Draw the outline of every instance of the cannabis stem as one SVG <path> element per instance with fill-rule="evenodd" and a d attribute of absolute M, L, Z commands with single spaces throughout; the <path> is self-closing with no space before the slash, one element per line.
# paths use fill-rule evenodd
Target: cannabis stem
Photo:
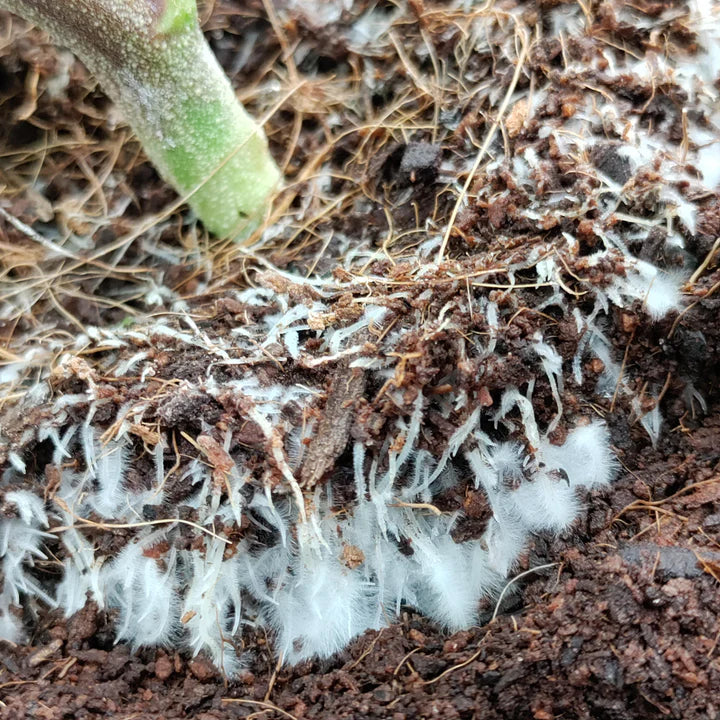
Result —
<path fill-rule="evenodd" d="M 196 0 L 0 0 L 0 5 L 48 31 L 54 39 L 73 50 L 95 76 L 132 127 L 158 170 L 185 198 L 210 231 L 221 236 L 235 236 L 248 231 L 261 217 L 280 174 L 269 152 L 264 133 L 238 102 L 231 86 L 205 40 L 197 22 Z"/>

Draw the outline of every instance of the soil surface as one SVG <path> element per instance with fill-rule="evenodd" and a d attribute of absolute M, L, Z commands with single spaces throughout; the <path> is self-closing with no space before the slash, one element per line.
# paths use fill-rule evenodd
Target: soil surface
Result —
<path fill-rule="evenodd" d="M 90 325 L 100 328 L 141 320 L 159 287 L 193 303 L 205 331 L 225 335 L 233 317 L 267 311 L 236 306 L 227 290 L 278 281 L 255 273 L 255 263 L 343 279 L 341 266 L 355 240 L 385 255 L 368 270 L 383 288 L 405 281 L 429 227 L 443 229 L 512 79 L 520 27 L 533 33 L 518 88 L 543 89 L 534 113 L 513 100 L 493 143 L 532 148 L 541 159 L 533 179 L 537 196 L 514 182 L 512 163 L 477 170 L 469 188 L 473 201 L 457 215 L 447 246 L 448 272 L 472 274 L 502 265 L 541 241 L 561 245 L 568 234 L 577 239 L 581 259 L 599 243 L 600 206 L 585 201 L 597 190 L 594 181 L 542 127 L 607 102 L 616 107 L 615 119 L 631 116 L 672 154 L 699 145 L 683 133 L 687 117 L 711 134 L 717 131 L 680 79 L 660 85 L 636 69 L 611 74 L 598 58 L 607 47 L 635 61 L 677 52 L 693 57 L 697 40 L 683 3 L 539 2 L 496 4 L 485 42 L 463 47 L 469 13 L 426 2 L 247 2 L 208 2 L 203 23 L 214 50 L 251 110 L 262 117 L 283 99 L 266 124 L 272 149 L 290 182 L 272 219 L 282 227 L 253 258 L 229 244 L 213 244 L 143 159 L 140 149 L 81 65 L 37 31 L 0 13 L 0 113 L 10 119 L 0 127 L 0 207 L 18 223 L 0 216 L 0 271 L 26 305 L 0 318 L 0 336 L 9 361 L 51 337 L 59 349 Z M 607 127 L 607 141 L 588 148 L 581 161 L 627 192 L 611 223 L 625 224 L 631 253 L 671 272 L 690 266 L 681 307 L 652 323 L 640 305 L 609 309 L 603 330 L 630 380 L 627 392 L 602 396 L 594 390 L 603 365 L 590 360 L 574 402 L 606 420 L 621 469 L 611 487 L 585 493 L 583 516 L 562 537 L 537 536 L 499 602 L 485 607 L 485 625 L 451 635 L 409 610 L 387 628 L 366 633 L 332 659 L 279 667 L 270 638 L 260 631 L 243 636 L 245 668 L 230 682 L 204 656 L 116 644 L 114 618 L 91 603 L 70 619 L 35 602 L 24 609 L 28 644 L 0 643 L 0 718 L 157 720 L 246 718 L 503 718 L 566 719 L 720 718 L 720 305 L 718 255 L 712 251 L 720 232 L 720 193 L 687 191 L 681 179 L 662 177 L 662 168 L 637 170 L 617 148 L 625 139 Z M 303 465 L 302 482 L 311 487 L 342 463 L 348 433 L 359 431 L 345 397 L 380 392 L 355 377 L 344 382 L 346 396 L 330 395 L 325 410 L 337 431 Z M 533 287 L 516 293 L 518 320 L 503 337 L 508 357 L 539 329 L 553 335 L 569 364 L 580 342 L 552 310 L 523 314 L 544 290 Z M 154 418 L 166 428 L 190 431 L 221 422 L 226 408 L 204 395 L 159 403 Z M 22 432 L 41 420 L 15 415 L 8 395 L 3 431 L 29 462 L 41 489 L 52 484 L 50 459 Z M 442 393 L 443 366 L 460 362 L 449 340 L 439 337 L 435 356 L 408 362 L 399 390 L 422 384 Z M 442 510 L 465 509 L 454 539 L 478 537 L 486 519 L 469 486 L 436 502 Z M 32 230 L 91 238 L 78 261 L 44 256 Z M 679 198 L 694 208 L 695 222 L 675 225 L 685 249 L 669 242 L 661 188 L 673 184 Z M 158 376 L 180 382 L 208 365 L 205 355 L 165 353 Z M 521 354 L 487 379 L 488 405 L 506 383 L 527 381 Z M 427 309 L 436 315 L 458 294 L 434 276 L 414 289 L 437 292 Z M 362 427 L 371 443 L 393 411 L 388 403 L 369 406 Z M 662 409 L 662 427 L 656 434 L 641 423 L 632 398 Z M 554 407 L 550 385 L 538 383 L 538 419 L 548 423 Z M 77 393 L 82 370 L 52 380 L 55 393 Z M 565 279 L 597 271 L 599 286 L 614 268 L 587 269 L 577 259 Z M 118 406 L 136 391 L 128 374 L 116 388 Z M 440 443 L 453 432 L 437 418 L 429 426 Z M 482 324 L 458 315 L 470 333 L 482 333 Z M 249 447 L 260 445 L 251 425 L 242 440 Z M 322 372 L 306 370 L 307 382 L 326 383 Z M 393 315 L 401 326 L 407 310 L 399 301 Z M 122 547 L 127 537 L 115 532 L 105 541 Z M 334 298 L 336 316 L 351 301 Z M 177 503 L 189 490 L 177 486 Z"/>

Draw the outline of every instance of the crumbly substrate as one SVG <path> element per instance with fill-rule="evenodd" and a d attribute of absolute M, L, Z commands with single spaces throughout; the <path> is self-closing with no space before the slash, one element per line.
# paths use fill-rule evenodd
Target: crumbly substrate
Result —
<path fill-rule="evenodd" d="M 46 717 L 105 712 L 241 717 L 262 710 L 267 697 L 295 717 L 411 717 L 423 712 L 452 717 L 713 717 L 717 689 L 718 473 L 718 194 L 718 17 L 704 4 L 639 6 L 506 3 L 472 12 L 461 3 L 403 8 L 327 3 L 277 4 L 280 15 L 295 20 L 295 62 L 317 93 L 289 100 L 284 112 L 300 121 L 286 192 L 257 246 L 205 250 L 197 242 L 198 229 L 156 219 L 148 237 L 106 214 L 78 220 L 67 238 L 59 201 L 34 264 L 8 270 L 4 312 L 10 355 L 0 374 L 7 400 L 0 411 L 2 479 L 0 634 L 21 646 L 7 655 L 7 671 L 32 683 L 1 698 L 14 718 L 27 701 L 51 706 Z M 38 219 L 27 188 L 18 187 L 6 226 L 22 253 L 40 242 L 24 224 Z M 248 36 L 270 26 L 219 8 L 210 23 Z M 258 104 L 271 107 L 278 91 L 269 81 L 258 92 Z M 282 114 L 268 126 L 271 143 L 284 142 Z M 60 269 L 60 288 L 38 284 L 37 276 Z M 14 51 L 23 61 L 28 36 L 16 28 Z M 234 35 L 225 34 L 214 49 L 227 60 Z M 71 311 L 57 312 L 55 293 L 74 301 Z M 144 189 L 144 212 L 153 212 L 156 195 Z M 167 684 L 183 691 L 176 702 L 162 691 Z M 318 80 L 332 59 L 335 78 Z M 58 101 L 41 97 L 40 116 Z M 59 96 L 77 93 L 71 80 Z"/>

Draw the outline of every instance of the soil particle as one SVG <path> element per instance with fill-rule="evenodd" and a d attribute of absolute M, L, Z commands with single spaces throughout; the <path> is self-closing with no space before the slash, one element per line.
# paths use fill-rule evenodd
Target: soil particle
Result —
<path fill-rule="evenodd" d="M 155 675 L 159 680 L 164 681 L 168 679 L 172 674 L 174 669 L 172 661 L 165 655 L 160 655 L 155 662 L 154 669 Z"/>
<path fill-rule="evenodd" d="M 207 682 L 218 676 L 218 672 L 216 669 L 208 659 L 203 657 L 197 657 L 190 661 L 188 667 L 193 676 L 202 682 Z"/>
<path fill-rule="evenodd" d="M 441 153 L 441 149 L 439 145 L 427 143 L 411 142 L 404 148 L 399 170 L 403 178 L 410 183 L 417 183 L 428 184 L 433 182 L 437 176 Z"/>
<path fill-rule="evenodd" d="M 218 421 L 222 413 L 222 409 L 214 399 L 203 393 L 189 388 L 185 388 L 171 395 L 170 399 L 160 405 L 157 412 L 158 415 L 168 427 L 188 427 L 197 431 L 201 429 L 204 422 L 212 426 Z"/>
<path fill-rule="evenodd" d="M 618 153 L 618 148 L 611 144 L 598 144 L 593 147 L 590 153 L 592 161 L 599 171 L 618 184 L 623 185 L 632 177 L 632 174 L 629 160 Z"/>
<path fill-rule="evenodd" d="M 701 576 L 704 571 L 702 567 L 702 562 L 720 562 L 720 553 L 706 552 L 700 554 L 686 548 L 676 547 L 668 547 L 650 543 L 639 543 L 626 546 L 622 548 L 620 554 L 624 561 L 631 564 L 653 569 L 659 576 L 669 578 L 691 578 Z"/>

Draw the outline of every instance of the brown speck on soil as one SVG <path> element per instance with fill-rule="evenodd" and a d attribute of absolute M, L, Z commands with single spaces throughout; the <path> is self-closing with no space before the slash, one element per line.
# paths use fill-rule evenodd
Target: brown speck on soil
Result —
<path fill-rule="evenodd" d="M 359 317 L 358 300 L 382 292 L 391 322 L 361 340 L 378 344 L 413 309 L 432 314 L 485 279 L 498 307 L 518 307 L 501 337 L 504 365 L 478 367 L 443 330 L 406 336 L 386 385 L 373 387 L 345 361 L 325 368 L 301 356 L 292 371 L 323 386 L 319 440 L 307 450 L 299 476 L 307 488 L 332 478 L 339 506 L 353 498 L 342 465 L 349 438 L 381 446 L 388 420 L 405 414 L 422 387 L 433 398 L 449 392 L 445 378 L 454 372 L 485 408 L 497 403 L 501 388 L 528 382 L 527 340 L 540 329 L 570 362 L 580 342 L 575 325 L 548 306 L 536 313 L 525 300 L 543 288 L 505 292 L 503 268 L 543 241 L 563 248 L 569 235 L 579 248 L 566 280 L 589 277 L 600 286 L 615 268 L 583 263 L 601 241 L 597 206 L 582 204 L 598 188 L 588 169 L 625 188 L 626 203 L 612 223 L 634 214 L 646 224 L 627 241 L 634 255 L 665 269 L 679 266 L 684 251 L 666 243 L 666 223 L 654 226 L 661 178 L 651 166 L 635 173 L 613 134 L 572 158 L 541 127 L 558 118 L 569 121 L 607 97 L 643 127 L 667 127 L 668 154 L 683 151 L 683 111 L 695 112 L 682 86 L 609 72 L 603 48 L 614 47 L 635 57 L 693 48 L 694 38 L 683 22 L 686 3 L 607 0 L 579 3 L 584 31 L 553 38 L 551 17 L 563 1 L 498 2 L 490 44 L 463 45 L 468 13 L 425 2 L 273 2 L 280 24 L 274 27 L 261 0 L 226 1 L 206 4 L 205 30 L 215 52 L 251 111 L 259 117 L 287 96 L 266 126 L 272 151 L 289 179 L 271 220 L 304 210 L 262 253 L 273 266 L 301 275 L 353 280 L 340 261 L 360 241 L 379 253 L 353 291 L 333 299 L 329 313 L 307 319 L 311 331 Z M 612 487 L 585 493 L 583 518 L 561 537 L 537 536 L 519 571 L 545 566 L 509 587 L 495 620 L 450 636 L 422 616 L 407 611 L 387 628 L 362 635 L 332 659 L 279 668 L 268 636 L 252 629 L 243 636 L 245 667 L 230 681 L 207 658 L 179 648 L 132 649 L 115 641 L 114 615 L 91 602 L 69 619 L 37 602 L 28 603 L 22 619 L 33 630 L 26 646 L 0 642 L 0 719 L 5 720 L 226 720 L 232 718 L 317 718 L 615 720 L 720 718 L 720 276 L 714 247 L 720 230 L 720 196 L 687 197 L 698 209 L 696 229 L 681 228 L 687 252 L 708 265 L 685 294 L 689 309 L 650 324 L 640 305 L 608 312 L 604 331 L 648 411 L 661 402 L 665 421 L 655 446 L 622 396 L 587 402 L 606 367 L 598 357 L 586 362 L 582 386 L 564 388 L 567 411 L 605 418 L 621 468 Z M 0 319 L 0 359 L 5 365 L 48 339 L 69 346 L 89 328 L 128 327 L 161 302 L 159 287 L 191 305 L 202 332 L 220 338 L 275 311 L 272 306 L 240 304 L 229 292 L 254 283 L 311 303 L 316 291 L 255 267 L 244 248 L 212 241 L 182 210 L 163 216 L 175 197 L 144 159 L 140 148 L 81 64 L 28 26 L 0 12 L 0 208 L 22 225 L 0 215 L 0 278 L 12 283 L 25 304 L 15 316 Z M 166 498 L 188 520 L 190 481 L 171 467 L 194 451 L 187 437 L 199 438 L 223 488 L 225 455 L 217 440 L 226 432 L 255 458 L 258 477 L 269 440 L 251 419 L 233 426 L 237 410 L 232 397 L 211 398 L 194 385 L 219 358 L 205 351 L 149 349 L 138 340 L 143 357 L 121 377 L 100 376 L 88 365 L 62 366 L 59 356 L 36 361 L 53 363 L 53 393 L 80 393 L 91 383 L 105 394 L 95 422 L 109 432 L 115 415 L 107 408 L 147 400 L 153 424 L 134 428 L 136 464 L 127 483 L 144 486 L 160 429 L 168 435 Z M 549 201 L 547 213 L 532 222 L 524 212 L 532 200 L 507 163 L 478 173 L 449 238 L 446 273 L 465 276 L 465 284 L 411 274 L 418 245 L 443 229 L 514 71 L 496 40 L 512 38 L 516 19 L 533 35 L 523 87 L 549 86 L 533 108 L 524 98 L 511 105 L 495 142 L 540 155 L 530 174 L 533 192 Z M 6 466 L 10 444 L 23 452 L 39 496 L 51 496 L 58 483 L 47 447 L 29 442 L 25 431 L 46 419 L 42 408 L 23 415 L 7 397 L 0 400 L 6 449 L 0 445 L 0 465 Z M 479 538 L 492 511 L 470 482 L 433 500 L 441 511 L 464 510 L 453 539 Z M 265 386 L 283 373 L 279 343 L 256 368 L 229 363 L 221 368 L 228 382 L 253 371 Z M 423 429 L 421 447 L 440 448 L 465 417 L 435 413 Z M 352 30 L 373 6 L 390 19 L 376 38 Z M 555 410 L 549 384 L 536 384 L 538 422 L 548 424 Z M 478 337 L 488 333 L 485 320 L 453 309 L 451 320 Z M 94 542 L 111 556 L 124 546 L 127 533 L 95 534 Z M 67 255 L 48 253 L 24 227 L 62 243 L 73 236 Z M 109 351 L 102 337 L 87 341 L 89 364 Z M 348 544 L 342 558 L 349 568 L 363 564 L 362 551 Z M 390 291 L 413 284 L 408 300 Z M 149 377 L 142 393 L 135 382 L 142 371 Z M 568 431 L 562 424 L 552 437 L 561 443 Z M 51 558 L 42 570 L 57 575 Z"/>

